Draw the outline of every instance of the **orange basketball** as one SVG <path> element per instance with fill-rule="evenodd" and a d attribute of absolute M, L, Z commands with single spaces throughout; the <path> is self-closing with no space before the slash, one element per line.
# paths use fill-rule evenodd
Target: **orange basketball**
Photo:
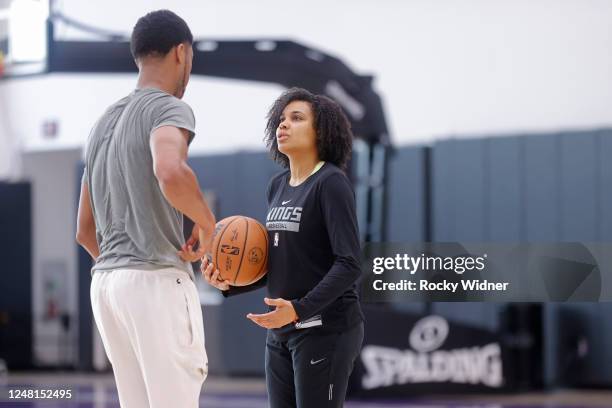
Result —
<path fill-rule="evenodd" d="M 220 279 L 229 281 L 232 286 L 245 286 L 257 281 L 267 273 L 268 237 L 266 229 L 257 220 L 244 216 L 230 216 L 218 222 L 216 226 L 212 249 L 212 261 L 220 273 Z"/>

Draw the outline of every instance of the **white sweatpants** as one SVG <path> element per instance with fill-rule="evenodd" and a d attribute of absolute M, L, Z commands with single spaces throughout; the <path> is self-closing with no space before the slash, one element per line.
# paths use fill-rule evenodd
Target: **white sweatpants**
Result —
<path fill-rule="evenodd" d="M 205 350 L 202 314 L 197 289 L 186 272 L 172 268 L 156 270 L 130 270 L 126 269 L 94 273 L 91 286 L 91 298 L 94 317 L 107 354 L 112 365 L 122 408 L 167 408 L 171 407 L 198 408 L 199 395 L 208 370 L 208 363 Z"/>

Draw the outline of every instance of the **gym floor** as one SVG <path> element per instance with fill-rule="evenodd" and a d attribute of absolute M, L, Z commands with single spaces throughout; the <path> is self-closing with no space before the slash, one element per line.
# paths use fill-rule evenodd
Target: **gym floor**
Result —
<path fill-rule="evenodd" d="M 109 374 L 37 373 L 16 373 L 10 375 L 0 386 L 0 407 L 89 408 L 120 408 L 113 377 Z M 349 401 L 344 405 L 348 408 L 384 408 L 389 407 L 424 408 L 502 408 L 521 407 L 525 408 L 590 407 L 612 407 L 612 391 L 561 391 L 549 393 L 529 393 L 517 395 L 503 395 L 424 397 L 401 401 Z M 200 406 L 210 408 L 266 408 L 267 404 L 264 381 L 260 379 L 241 379 L 207 378 L 200 399 Z M 7 397 L 9 389 L 71 389 L 74 397 L 69 401 L 10 402 Z"/>

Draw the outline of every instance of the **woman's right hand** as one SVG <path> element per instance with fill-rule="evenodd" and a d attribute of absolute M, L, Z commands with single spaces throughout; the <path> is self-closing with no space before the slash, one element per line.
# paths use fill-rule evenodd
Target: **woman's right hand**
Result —
<path fill-rule="evenodd" d="M 200 268 L 203 276 L 207 283 L 220 290 L 225 291 L 229 290 L 229 280 L 220 280 L 220 273 L 218 269 L 214 268 L 213 262 L 209 261 L 208 255 L 203 257 Z"/>

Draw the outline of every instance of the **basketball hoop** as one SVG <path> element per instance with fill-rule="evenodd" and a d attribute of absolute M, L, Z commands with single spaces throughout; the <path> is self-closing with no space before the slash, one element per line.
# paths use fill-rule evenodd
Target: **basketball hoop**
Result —
<path fill-rule="evenodd" d="M 0 0 L 0 80 L 6 80 L 14 77 L 45 73 L 47 58 L 47 20 L 49 16 L 49 2 L 37 0 Z"/>

